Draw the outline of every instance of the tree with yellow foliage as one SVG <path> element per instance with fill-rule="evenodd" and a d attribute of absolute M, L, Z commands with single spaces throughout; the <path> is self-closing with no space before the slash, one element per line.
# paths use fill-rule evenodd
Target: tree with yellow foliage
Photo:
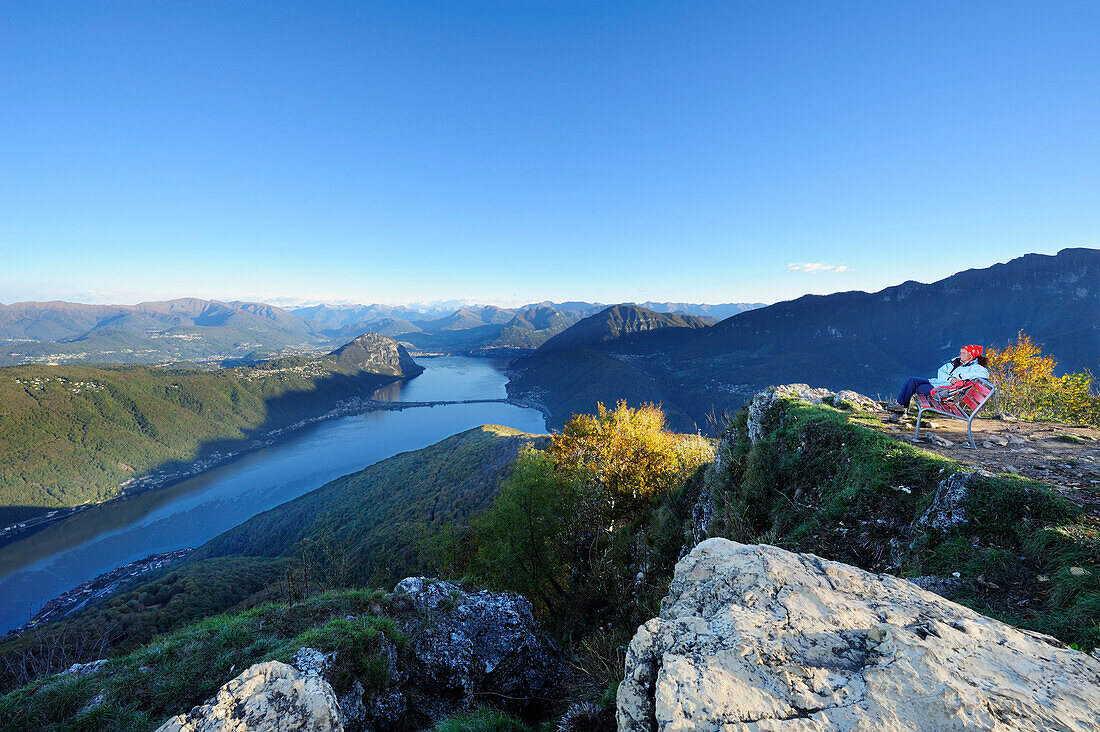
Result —
<path fill-rule="evenodd" d="M 575 477 L 599 489 L 608 501 L 612 519 L 618 519 L 630 514 L 640 505 L 651 502 L 659 493 L 682 482 L 686 474 L 711 458 L 711 449 L 704 439 L 674 434 L 667 429 L 663 411 L 651 403 L 633 409 L 620 400 L 613 411 L 599 403 L 595 415 L 577 414 L 552 438 L 549 450 L 559 465 L 571 471 Z"/>
<path fill-rule="evenodd" d="M 620 569 L 630 552 L 631 522 L 648 519 L 650 503 L 664 491 L 679 488 L 696 468 L 714 458 L 712 444 L 700 436 L 678 435 L 667 430 L 663 411 L 650 403 L 634 409 L 621 400 L 612 411 L 599 404 L 596 415 L 576 415 L 552 438 L 548 450 L 524 450 L 513 463 L 513 472 L 501 487 L 491 507 L 471 520 L 471 571 L 491 587 L 519 592 L 533 601 L 538 609 L 557 617 L 585 614 L 583 608 L 607 601 L 608 586 L 616 586 L 626 596 L 633 592 L 629 581 L 624 584 Z"/>
<path fill-rule="evenodd" d="M 986 349 L 991 376 L 998 389 L 993 407 L 1002 413 L 1024 419 L 1056 421 L 1083 424 L 1100 425 L 1100 401 L 1091 391 L 1091 373 L 1068 374 L 1060 377 L 1053 373 L 1057 363 L 1053 356 L 1043 354 L 1040 346 L 1032 342 L 1029 336 L 1020 331 L 1016 342 L 1008 344 L 1004 349 Z"/>

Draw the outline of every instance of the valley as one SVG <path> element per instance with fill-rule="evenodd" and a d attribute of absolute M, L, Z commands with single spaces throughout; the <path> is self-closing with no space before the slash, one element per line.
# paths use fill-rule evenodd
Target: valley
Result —
<path fill-rule="evenodd" d="M 374 408 L 333 416 L 287 433 L 282 439 L 235 457 L 219 466 L 145 492 L 85 508 L 0 548 L 0 630 L 22 623 L 46 601 L 96 575 L 150 554 L 194 547 L 254 516 L 395 453 L 418 449 L 449 436 L 485 424 L 501 424 L 525 433 L 542 433 L 546 427 L 539 411 L 506 403 L 503 374 L 488 361 L 460 357 L 425 359 L 426 371 L 411 380 L 392 383 L 372 392 Z"/>
<path fill-rule="evenodd" d="M 414 376 L 423 371 L 400 345 L 379 335 L 366 335 L 324 356 L 290 358 L 248 366 L 206 371 L 140 366 L 112 367 L 76 366 L 19 366 L 0 369 L 0 400 L 6 406 L 0 417 L 0 524 L 7 527 L 55 510 L 103 501 L 158 485 L 201 470 L 266 443 L 318 419 L 359 410 L 359 401 L 387 383 Z"/>
<path fill-rule="evenodd" d="M 544 302 L 509 308 L 487 305 L 442 304 L 415 308 L 381 305 L 323 305 L 283 308 L 263 303 L 182 298 L 175 300 L 124 305 L 95 305 L 66 302 L 25 302 L 0 305 L 0 366 L 24 364 L 64 365 L 81 364 L 157 364 L 189 369 L 202 369 L 249 364 L 286 357 L 316 357 L 369 332 L 396 338 L 418 355 L 436 354 L 510 356 L 527 353 L 580 320 L 605 308 L 603 304 L 582 302 Z M 648 308 L 697 316 L 716 322 L 716 316 L 760 307 L 763 303 L 732 303 L 721 305 L 651 302 Z"/>
<path fill-rule="evenodd" d="M 243 663 L 287 655 L 289 649 L 369 616 L 338 619 L 342 606 L 369 613 L 385 629 L 392 617 L 406 618 L 401 588 L 437 585 L 416 576 L 463 579 L 435 609 L 499 602 L 488 590 L 518 591 L 573 664 L 562 686 L 606 726 L 621 676 L 616 660 L 631 634 L 655 612 L 684 553 L 710 536 L 777 544 L 916 583 L 1021 628 L 1091 649 L 1097 641 L 1092 609 L 1095 593 L 1096 427 L 1041 421 L 979 420 L 981 452 L 958 447 L 958 425 L 930 422 L 930 443 L 913 445 L 905 434 L 912 424 L 878 412 L 901 374 L 919 373 L 968 341 L 1009 345 L 1022 330 L 1042 349 L 1057 349 L 1058 374 L 1081 369 L 1075 411 L 1096 424 L 1100 402 L 1089 391 L 1087 369 L 1100 351 L 1100 251 L 1064 250 L 1055 257 L 1031 255 L 929 284 L 907 283 L 878 292 L 809 296 L 771 306 L 746 307 L 720 321 L 712 313 L 664 312 L 635 305 L 541 304 L 519 312 L 487 305 L 419 319 L 404 309 L 314 308 L 312 332 L 347 341 L 331 350 L 237 364 L 103 367 L 23 365 L 0 369 L 18 409 L 0 418 L 0 435 L 32 435 L 5 453 L 24 490 L 43 487 L 43 477 L 57 481 L 37 495 L 41 504 L 0 508 L 17 517 L 0 549 L 0 644 L 9 689 L 73 661 L 140 667 L 161 642 L 194 644 L 195 657 L 216 653 L 203 634 L 247 626 L 250 645 L 218 651 Z M 164 702 L 143 702 L 155 719 L 229 679 L 236 664 L 188 678 Z M 944 535 L 925 525 L 946 490 L 971 490 L 963 500 L 979 519 Z M 278 651 L 264 651 L 265 623 L 278 616 L 324 607 L 322 629 L 303 619 Z M 855 402 L 805 397 L 802 385 L 765 390 L 782 380 L 854 386 L 873 397 Z M 0 699 L 20 712 L 35 708 L 25 688 Z M 71 505 L 77 492 L 107 486 L 90 502 Z M 57 655 L 41 662 L 35 643 L 54 643 Z M 404 684 L 402 671 L 388 677 L 392 689 Z"/>

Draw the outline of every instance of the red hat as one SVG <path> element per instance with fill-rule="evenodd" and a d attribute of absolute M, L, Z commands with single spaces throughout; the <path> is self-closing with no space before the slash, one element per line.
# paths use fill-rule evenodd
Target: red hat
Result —
<path fill-rule="evenodd" d="M 979 345 L 964 345 L 964 350 L 968 352 L 973 358 L 977 358 L 983 355 L 983 347 Z"/>

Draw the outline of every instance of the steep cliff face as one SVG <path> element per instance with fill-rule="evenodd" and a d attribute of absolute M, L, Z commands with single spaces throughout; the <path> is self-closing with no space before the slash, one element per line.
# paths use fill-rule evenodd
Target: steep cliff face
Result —
<path fill-rule="evenodd" d="M 906 581 L 766 545 L 745 545 L 713 538 L 698 545 L 678 566 L 660 615 L 639 628 L 627 653 L 625 678 L 618 691 L 617 713 L 620 732 L 694 729 L 811 731 L 818 730 L 1084 730 L 1095 729 L 1096 709 L 1100 707 L 1100 658 L 1070 649 L 1049 636 L 1018 630 L 948 601 Z"/>
<path fill-rule="evenodd" d="M 424 368 L 416 363 L 406 349 L 394 339 L 372 332 L 358 337 L 329 354 L 340 366 L 382 375 L 402 377 L 413 377 L 423 372 Z"/>

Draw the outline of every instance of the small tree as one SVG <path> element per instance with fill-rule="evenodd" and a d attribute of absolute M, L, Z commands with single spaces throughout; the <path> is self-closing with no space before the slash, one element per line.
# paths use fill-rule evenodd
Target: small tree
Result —
<path fill-rule="evenodd" d="M 1091 393 L 1091 376 L 1088 372 L 1058 376 L 1053 373 L 1058 361 L 1052 356 L 1043 354 L 1040 346 L 1032 342 L 1029 336 L 1020 331 L 1016 342 L 1008 344 L 1003 350 L 989 349 L 987 354 L 992 378 L 998 389 L 995 397 L 994 408 L 1006 414 L 1026 419 L 1059 421 L 1087 424 L 1100 424 L 1100 400 Z"/>
<path fill-rule="evenodd" d="M 562 468 L 569 471 L 581 481 L 598 488 L 605 497 L 612 521 L 620 520 L 651 502 L 657 495 L 682 481 L 686 473 L 711 457 L 709 445 L 702 439 L 686 439 L 667 430 L 663 411 L 651 403 L 635 409 L 620 400 L 613 411 L 598 403 L 597 415 L 575 415 L 551 441 L 550 452 Z"/>
<path fill-rule="evenodd" d="M 576 536 L 581 532 L 578 525 L 585 515 L 579 487 L 555 469 L 554 457 L 545 452 L 527 448 L 516 458 L 512 474 L 503 484 L 491 507 L 471 521 L 475 547 L 472 569 L 493 586 L 518 592 L 533 600 L 551 613 L 559 611 L 570 591 L 569 566 Z"/>

